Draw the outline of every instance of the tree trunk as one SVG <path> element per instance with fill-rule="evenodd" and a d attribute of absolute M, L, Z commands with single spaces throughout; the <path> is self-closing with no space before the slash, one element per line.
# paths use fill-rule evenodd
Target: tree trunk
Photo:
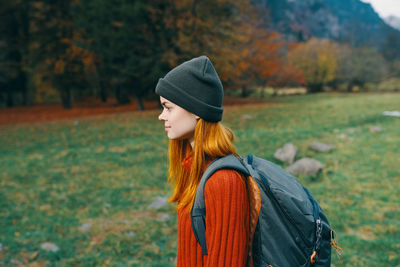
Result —
<path fill-rule="evenodd" d="M 115 91 L 115 97 L 119 105 L 120 101 L 120 90 L 119 86 L 116 86 Z"/>
<path fill-rule="evenodd" d="M 245 98 L 249 96 L 249 91 L 247 90 L 247 86 L 243 85 L 242 88 L 241 97 L 244 98 Z"/>
<path fill-rule="evenodd" d="M 118 104 L 122 105 L 131 103 L 130 102 L 129 96 L 126 91 L 124 89 L 120 87 L 122 86 L 117 85 L 115 93 L 116 94 L 116 98 L 118 102 Z"/>
<path fill-rule="evenodd" d="M 347 86 L 347 92 L 352 92 L 353 90 L 353 82 L 349 82 Z"/>
<path fill-rule="evenodd" d="M 321 92 L 323 87 L 323 84 L 319 83 L 315 84 L 309 84 L 308 87 L 310 93 L 314 93 Z"/>
<path fill-rule="evenodd" d="M 272 89 L 272 96 L 275 97 L 278 95 L 278 89 L 274 87 Z"/>
<path fill-rule="evenodd" d="M 107 100 L 107 95 L 106 88 L 105 84 L 104 77 L 101 76 L 101 72 L 99 76 L 99 72 L 96 72 L 95 75 L 96 84 L 97 86 L 100 90 L 100 98 L 103 103 L 105 103 Z"/>
<path fill-rule="evenodd" d="M 27 73 L 24 71 L 20 69 L 17 78 L 13 80 L 12 85 L 12 89 L 15 93 L 19 92 L 22 96 L 22 103 L 18 103 L 26 106 L 27 106 L 28 102 L 28 97 L 27 78 Z"/>
<path fill-rule="evenodd" d="M 61 97 L 62 105 L 64 109 L 71 109 L 71 91 L 69 87 L 68 87 L 61 90 Z"/>
<path fill-rule="evenodd" d="M 28 90 L 24 90 L 22 93 L 23 101 L 23 105 L 26 106 L 30 106 L 30 104 Z"/>
<path fill-rule="evenodd" d="M 6 102 L 6 106 L 8 107 L 12 107 L 14 106 L 13 95 L 12 90 L 9 88 L 10 89 L 6 90 L 7 97 Z"/>
<path fill-rule="evenodd" d="M 107 97 L 106 90 L 103 79 L 101 79 L 100 82 L 100 94 L 101 100 L 103 103 L 107 102 Z"/>
<path fill-rule="evenodd" d="M 140 111 L 144 111 L 145 110 L 144 107 L 142 99 L 140 96 L 136 96 L 136 100 L 138 105 L 138 107 Z"/>

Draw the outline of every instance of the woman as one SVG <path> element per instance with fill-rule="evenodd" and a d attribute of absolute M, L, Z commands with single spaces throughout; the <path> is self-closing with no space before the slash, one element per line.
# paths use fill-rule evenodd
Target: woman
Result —
<path fill-rule="evenodd" d="M 169 163 L 168 180 L 173 184 L 173 192 L 170 202 L 177 202 L 178 226 L 178 241 L 177 266 L 245 266 L 247 261 L 249 237 L 249 204 L 245 181 L 242 175 L 232 170 L 219 170 L 212 175 L 205 186 L 205 201 L 207 209 L 206 224 L 206 236 L 208 255 L 202 255 L 202 251 L 193 233 L 191 225 L 190 212 L 201 176 L 206 168 L 215 158 L 224 156 L 236 152 L 232 143 L 234 134 L 220 123 L 223 112 L 222 104 L 223 94 L 223 86 L 210 60 L 205 55 L 185 62 L 171 70 L 165 77 L 160 79 L 156 87 L 156 92 L 160 97 L 161 104 L 164 108 L 158 119 L 163 121 L 169 140 Z"/>

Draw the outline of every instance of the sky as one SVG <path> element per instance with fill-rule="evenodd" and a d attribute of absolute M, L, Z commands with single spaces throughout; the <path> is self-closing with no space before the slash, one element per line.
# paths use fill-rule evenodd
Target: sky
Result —
<path fill-rule="evenodd" d="M 393 15 L 397 17 L 400 17 L 400 0 L 361 0 L 362 2 L 369 3 L 373 6 L 374 10 L 379 14 L 381 18 L 385 18 L 391 15 Z"/>

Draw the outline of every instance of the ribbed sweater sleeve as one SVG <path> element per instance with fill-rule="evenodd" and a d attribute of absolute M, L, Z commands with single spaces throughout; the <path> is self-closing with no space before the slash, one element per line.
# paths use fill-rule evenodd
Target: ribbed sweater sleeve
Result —
<path fill-rule="evenodd" d="M 245 266 L 248 252 L 249 226 L 249 207 L 246 186 L 244 179 L 236 172 L 232 170 L 218 170 L 207 182 L 205 188 L 206 220 L 206 235 L 208 254 L 205 260 L 205 266 Z"/>

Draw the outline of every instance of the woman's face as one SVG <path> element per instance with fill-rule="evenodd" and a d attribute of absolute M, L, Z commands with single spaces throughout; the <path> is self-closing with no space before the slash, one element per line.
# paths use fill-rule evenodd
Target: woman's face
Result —
<path fill-rule="evenodd" d="M 199 118 L 196 114 L 191 113 L 177 105 L 162 97 L 160 97 L 160 101 L 163 107 L 163 112 L 158 116 L 159 120 L 163 121 L 169 139 L 177 140 L 184 139 L 188 139 L 191 144 L 194 138 L 194 133 L 197 122 Z"/>

